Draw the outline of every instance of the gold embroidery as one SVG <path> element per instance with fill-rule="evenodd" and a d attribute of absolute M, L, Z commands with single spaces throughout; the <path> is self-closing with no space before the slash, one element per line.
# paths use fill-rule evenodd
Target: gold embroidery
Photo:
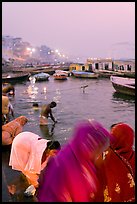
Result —
<path fill-rule="evenodd" d="M 71 196 L 70 196 L 69 192 L 64 190 L 64 196 L 66 200 L 66 202 L 72 202 Z"/>
<path fill-rule="evenodd" d="M 108 153 L 108 151 L 104 151 L 103 154 L 102 158 L 103 156 L 103 160 L 105 160 L 106 156 Z"/>
<path fill-rule="evenodd" d="M 128 172 L 127 176 L 129 179 L 128 183 L 130 184 L 130 188 L 131 187 L 135 186 L 135 183 L 133 178 L 131 174 L 129 173 Z"/>
<path fill-rule="evenodd" d="M 115 191 L 118 193 L 120 193 L 120 187 L 118 183 L 116 183 Z"/>
<path fill-rule="evenodd" d="M 110 196 L 109 198 L 108 190 L 108 186 L 106 186 L 106 189 L 104 191 L 104 202 L 110 202 L 111 200 Z"/>
<path fill-rule="evenodd" d="M 91 193 L 90 194 L 90 198 L 92 198 L 92 200 L 95 196 L 93 192 Z"/>

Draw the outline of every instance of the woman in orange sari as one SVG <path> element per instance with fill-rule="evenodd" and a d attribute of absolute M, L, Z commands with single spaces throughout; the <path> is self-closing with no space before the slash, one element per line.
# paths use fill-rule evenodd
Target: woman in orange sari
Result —
<path fill-rule="evenodd" d="M 135 200 L 135 152 L 133 149 L 134 137 L 135 137 L 133 129 L 127 124 L 125 123 L 119 123 L 112 126 L 111 131 L 110 131 L 114 139 L 110 146 L 103 154 L 103 160 L 98 161 L 99 174 L 103 189 L 102 189 L 97 193 L 99 194 L 103 193 L 104 199 L 100 201 L 100 197 L 98 195 L 96 198 L 98 202 L 134 202 Z"/>

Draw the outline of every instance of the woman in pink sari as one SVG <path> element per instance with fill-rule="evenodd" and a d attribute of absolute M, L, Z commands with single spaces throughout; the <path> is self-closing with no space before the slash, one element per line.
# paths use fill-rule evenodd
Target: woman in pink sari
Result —
<path fill-rule="evenodd" d="M 73 135 L 69 142 L 63 147 L 57 155 L 50 159 L 46 168 L 42 172 L 39 179 L 39 185 L 37 197 L 39 202 L 90 202 L 94 201 L 94 197 L 97 191 L 98 191 L 99 183 L 96 170 L 94 163 L 98 156 L 108 147 L 111 136 L 107 130 L 100 124 L 94 120 L 87 120 L 80 123 L 75 127 Z"/>

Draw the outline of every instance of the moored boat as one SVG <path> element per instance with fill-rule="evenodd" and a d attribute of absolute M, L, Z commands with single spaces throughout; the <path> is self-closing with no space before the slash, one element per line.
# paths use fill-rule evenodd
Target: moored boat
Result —
<path fill-rule="evenodd" d="M 54 79 L 59 80 L 66 80 L 68 76 L 68 74 L 62 71 L 58 71 L 53 74 Z"/>
<path fill-rule="evenodd" d="M 70 73 L 72 73 L 72 75 L 78 78 L 89 78 L 96 79 L 100 76 L 98 75 L 100 74 L 92 72 L 78 71 L 74 70 Z"/>
<path fill-rule="evenodd" d="M 49 80 L 50 75 L 48 73 L 44 73 L 43 72 L 33 75 L 33 79 L 34 77 L 36 81 L 44 81 Z"/>
<path fill-rule="evenodd" d="M 62 73 L 68 75 L 66 76 L 70 76 L 70 72 L 69 71 L 59 70 L 55 70 L 55 73 Z"/>
<path fill-rule="evenodd" d="M 26 80 L 29 78 L 30 74 L 28 73 L 7 73 L 9 74 L 5 73 L 3 74 L 2 75 L 2 81 L 3 83 L 7 83 L 19 81 Z"/>
<path fill-rule="evenodd" d="M 135 80 L 134 78 L 120 77 L 115 76 L 111 76 L 110 78 L 110 82 L 111 81 L 113 86 L 115 90 L 115 91 L 120 93 L 129 95 L 134 96 L 135 96 Z"/>

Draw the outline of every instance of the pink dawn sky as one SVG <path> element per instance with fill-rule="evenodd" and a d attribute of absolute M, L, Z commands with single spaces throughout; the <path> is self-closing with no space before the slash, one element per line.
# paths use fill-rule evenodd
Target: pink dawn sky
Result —
<path fill-rule="evenodd" d="M 71 55 L 83 58 L 92 57 L 98 57 L 102 58 L 107 57 L 123 57 L 135 58 L 135 2 L 2 2 L 2 35 L 9 35 L 15 37 L 21 37 L 23 41 L 30 42 L 34 46 L 46 45 L 53 49 L 57 49 L 70 57 Z"/>

